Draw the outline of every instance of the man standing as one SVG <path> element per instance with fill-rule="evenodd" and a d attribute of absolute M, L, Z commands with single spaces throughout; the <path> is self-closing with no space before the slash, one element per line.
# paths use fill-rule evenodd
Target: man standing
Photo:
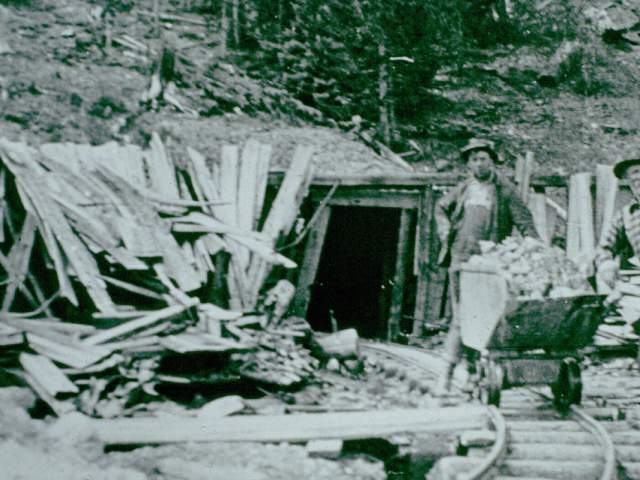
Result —
<path fill-rule="evenodd" d="M 468 260 L 472 255 L 480 253 L 479 241 L 492 241 L 497 243 L 509 236 L 515 226 L 525 236 L 538 237 L 530 211 L 517 194 L 514 186 L 496 172 L 495 167 L 500 161 L 492 142 L 485 140 L 473 139 L 459 152 L 470 173 L 468 178 L 440 199 L 436 206 L 435 218 L 442 247 L 439 258 L 439 264 L 444 267 L 449 267 L 449 278 L 453 315 L 446 344 L 446 360 L 448 366 L 438 388 L 441 392 L 449 390 L 453 370 L 461 357 L 462 350 L 459 321 L 456 314 L 457 292 L 457 267 Z"/>
<path fill-rule="evenodd" d="M 621 161 L 614 166 L 614 173 L 617 178 L 628 182 L 634 200 L 622 208 L 614 215 L 611 225 L 602 239 L 596 254 L 597 279 L 611 287 L 615 282 L 619 268 L 630 268 L 629 259 L 635 256 L 640 256 L 640 159 L 630 159 Z"/>

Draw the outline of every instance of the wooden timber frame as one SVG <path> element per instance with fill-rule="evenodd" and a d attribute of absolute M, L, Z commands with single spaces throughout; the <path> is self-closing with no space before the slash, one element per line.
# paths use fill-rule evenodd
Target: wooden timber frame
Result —
<path fill-rule="evenodd" d="M 415 234 L 415 254 L 413 258 L 413 273 L 416 277 L 415 302 L 412 331 L 407 333 L 418 336 L 422 333 L 425 322 L 438 321 L 444 292 L 442 279 L 436 280 L 442 273 L 436 264 L 438 243 L 434 217 L 435 205 L 438 199 L 444 192 L 464 179 L 463 175 L 447 174 L 410 174 L 406 175 L 364 176 L 343 176 L 321 175 L 315 176 L 310 189 L 309 199 L 316 213 L 306 239 L 303 254 L 298 260 L 300 266 L 295 295 L 292 305 L 292 314 L 305 317 L 319 265 L 331 216 L 332 207 L 369 207 L 400 209 L 400 217 L 395 268 L 387 333 L 388 339 L 392 340 L 399 334 L 401 318 L 409 312 L 403 312 L 406 277 L 412 273 L 407 271 L 409 251 L 408 242 Z M 546 188 L 566 189 L 569 183 L 567 178 L 562 176 L 534 176 L 530 180 L 531 187 L 537 192 L 544 193 Z M 271 173 L 269 180 L 270 186 L 277 186 L 282 180 L 282 173 Z M 417 216 L 415 231 L 410 231 L 409 216 L 413 210 Z"/>

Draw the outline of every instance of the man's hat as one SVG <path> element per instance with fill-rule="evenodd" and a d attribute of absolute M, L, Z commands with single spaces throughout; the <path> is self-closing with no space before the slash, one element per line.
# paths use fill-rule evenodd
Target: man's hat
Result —
<path fill-rule="evenodd" d="M 633 166 L 640 165 L 640 158 L 631 159 L 623 160 L 617 163 L 613 168 L 613 173 L 618 179 L 622 179 L 626 173 L 629 168 Z"/>
<path fill-rule="evenodd" d="M 495 145 L 492 141 L 484 139 L 480 139 L 472 138 L 466 145 L 460 149 L 460 153 L 463 160 L 467 162 L 470 153 L 475 150 L 482 150 L 486 151 L 490 155 L 492 159 L 495 164 L 501 164 L 502 162 L 495 149 Z"/>

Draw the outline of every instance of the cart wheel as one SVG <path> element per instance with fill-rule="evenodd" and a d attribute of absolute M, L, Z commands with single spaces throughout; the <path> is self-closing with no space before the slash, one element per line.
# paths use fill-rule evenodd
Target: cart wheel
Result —
<path fill-rule="evenodd" d="M 504 379 L 504 372 L 502 367 L 494 362 L 489 362 L 484 373 L 485 373 L 480 390 L 480 399 L 482 403 L 489 405 L 493 405 L 497 407 L 500 405 L 501 391 Z"/>
<path fill-rule="evenodd" d="M 557 381 L 551 385 L 556 407 L 561 410 L 567 410 L 571 404 L 580 404 L 582 393 L 582 384 L 580 367 L 574 358 L 568 358 L 562 361 Z"/>

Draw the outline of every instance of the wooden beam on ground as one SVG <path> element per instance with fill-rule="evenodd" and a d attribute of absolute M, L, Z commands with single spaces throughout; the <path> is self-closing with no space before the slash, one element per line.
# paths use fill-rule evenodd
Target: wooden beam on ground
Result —
<path fill-rule="evenodd" d="M 187 442 L 298 442 L 322 439 L 350 439 L 382 437 L 403 432 L 444 432 L 486 428 L 488 416 L 487 408 L 478 406 L 423 409 L 387 410 L 309 414 L 236 416 L 216 419 L 212 421 L 186 418 L 158 420 L 150 418 L 103 420 L 92 421 L 95 436 L 106 445 L 123 444 L 153 444 Z"/>
<path fill-rule="evenodd" d="M 396 257 L 391 296 L 391 303 L 389 315 L 387 335 L 388 340 L 392 341 L 396 338 L 400 331 L 404 301 L 404 288 L 406 276 L 407 257 L 409 250 L 411 215 L 409 210 L 405 209 L 401 211 L 396 252 Z"/>
<path fill-rule="evenodd" d="M 324 243 L 331 215 L 331 207 L 325 206 L 320 213 L 308 236 L 301 268 L 294 297 L 290 308 L 293 315 L 299 316 L 305 319 L 312 292 L 312 290 L 319 266 Z"/>

